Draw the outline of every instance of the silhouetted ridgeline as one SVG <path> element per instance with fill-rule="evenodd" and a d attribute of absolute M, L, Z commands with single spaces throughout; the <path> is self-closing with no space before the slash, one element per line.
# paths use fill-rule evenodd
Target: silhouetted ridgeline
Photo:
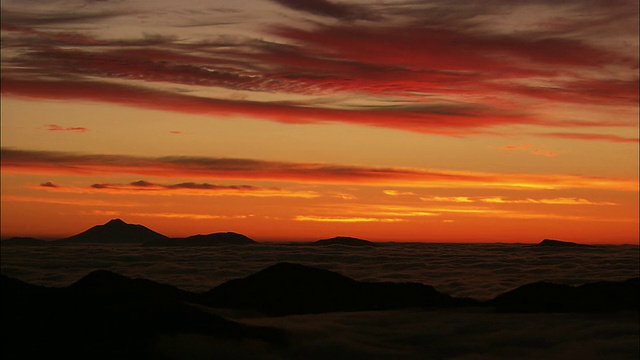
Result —
<path fill-rule="evenodd" d="M 312 245 L 319 246 L 337 245 L 350 246 L 377 246 L 376 244 L 370 241 L 365 240 L 351 237 L 340 236 L 332 238 L 320 240 L 313 242 Z"/>
<path fill-rule="evenodd" d="M 253 309 L 269 315 L 280 315 L 348 311 L 376 310 L 413 307 L 442 307 L 467 306 L 475 304 L 476 300 L 455 298 L 438 292 L 431 286 L 415 283 L 360 282 L 331 271 L 289 263 L 280 263 L 245 278 L 229 281 L 203 294 L 206 298 L 209 305 L 219 307 Z"/>
<path fill-rule="evenodd" d="M 257 243 L 245 235 L 231 232 L 223 232 L 204 235 L 196 235 L 184 238 L 170 238 L 162 234 L 156 232 L 142 225 L 136 224 L 129 224 L 119 219 L 114 219 L 102 225 L 97 225 L 79 234 L 63 239 L 52 241 L 48 241 L 25 237 L 16 237 L 1 241 L 1 245 L 20 245 L 31 246 L 51 244 L 126 244 L 150 246 L 205 246 L 228 245 L 245 245 Z"/>
<path fill-rule="evenodd" d="M 635 278 L 620 282 L 604 281 L 584 284 L 576 287 L 545 282 L 539 282 L 526 285 L 498 296 L 486 304 L 496 307 L 497 311 L 508 312 L 601 312 L 623 310 L 638 310 L 640 302 L 640 278 Z"/>
<path fill-rule="evenodd" d="M 35 246 L 44 245 L 49 243 L 48 241 L 35 238 L 31 237 L 12 237 L 1 242 L 2 245 L 6 245 L 17 246 L 21 245 L 28 246 Z"/>
<path fill-rule="evenodd" d="M 158 284 L 148 280 L 130 279 L 108 271 L 95 271 L 67 288 L 48 288 L 31 285 L 2 275 L 2 345 L 1 349 L 4 359 L 22 358 L 27 359 L 43 358 L 134 359 L 161 358 L 153 346 L 159 336 L 182 334 L 196 334 L 229 341 L 256 340 L 275 346 L 283 346 L 287 342 L 284 332 L 278 329 L 248 326 L 224 319 L 189 303 L 198 299 L 198 294 L 186 292 L 171 286 Z"/>
<path fill-rule="evenodd" d="M 640 277 L 625 281 L 588 283 L 577 287 L 547 283 L 535 283 L 523 286 L 484 302 L 442 294 L 430 286 L 417 283 L 360 282 L 331 271 L 290 263 L 279 263 L 244 278 L 229 281 L 203 293 L 194 293 L 144 279 L 133 279 L 105 270 L 94 271 L 66 288 L 50 288 L 33 285 L 2 275 L 2 354 L 10 358 L 77 357 L 93 358 L 149 358 L 154 356 L 154 341 L 163 335 L 194 334 L 227 341 L 251 339 L 276 347 L 287 345 L 288 339 L 282 330 L 240 324 L 212 314 L 206 307 L 255 310 L 270 315 L 304 314 L 343 311 L 381 310 L 417 307 L 430 309 L 475 306 L 490 306 L 501 312 L 605 312 L 638 310 L 640 302 Z"/>
<path fill-rule="evenodd" d="M 247 245 L 256 243 L 255 241 L 244 235 L 232 232 L 223 232 L 219 233 L 214 233 L 206 235 L 196 235 L 185 238 L 168 238 L 151 240 L 144 243 L 143 246 L 205 246 L 228 245 Z"/>
<path fill-rule="evenodd" d="M 569 247 L 573 248 L 578 247 L 592 247 L 591 245 L 583 244 L 572 242 L 558 240 L 548 239 L 544 239 L 544 240 L 537 244 L 536 245 L 536 246 L 541 247 Z"/>
<path fill-rule="evenodd" d="M 119 219 L 114 219 L 103 225 L 97 225 L 79 234 L 60 240 L 59 241 L 65 243 L 115 243 L 138 244 L 153 240 L 168 239 L 168 237 L 147 228 L 142 225 L 133 224 L 129 224 Z"/>
<path fill-rule="evenodd" d="M 113 219 L 104 224 L 95 226 L 83 232 L 63 239 L 51 241 L 42 240 L 30 237 L 15 237 L 1 241 L 2 245 L 14 246 L 16 245 L 33 246 L 55 244 L 125 244 L 151 246 L 206 246 L 229 245 L 243 245 L 256 244 L 254 240 L 244 235 L 232 232 L 221 232 L 202 235 L 195 235 L 183 238 L 171 238 L 138 224 L 129 224 L 120 219 Z M 383 245 L 371 241 L 345 236 L 338 236 L 328 239 L 324 239 L 311 242 L 302 242 L 289 245 L 301 245 L 324 246 L 336 245 L 356 247 L 374 247 Z M 589 245 L 557 240 L 546 239 L 533 246 L 540 247 L 595 247 Z"/>

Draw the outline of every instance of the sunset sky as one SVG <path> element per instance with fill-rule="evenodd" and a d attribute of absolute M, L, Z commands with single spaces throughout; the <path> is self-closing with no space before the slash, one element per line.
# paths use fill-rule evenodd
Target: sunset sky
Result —
<path fill-rule="evenodd" d="M 589 243 L 638 243 L 638 2 L 566 0 L 412 1 L 246 0 L 76 1 L 2 0 L 2 238 L 18 235 L 60 239 L 117 217 L 174 237 L 233 230 L 259 240 L 309 240 L 342 235 L 380 241 L 535 242 L 548 238 Z"/>

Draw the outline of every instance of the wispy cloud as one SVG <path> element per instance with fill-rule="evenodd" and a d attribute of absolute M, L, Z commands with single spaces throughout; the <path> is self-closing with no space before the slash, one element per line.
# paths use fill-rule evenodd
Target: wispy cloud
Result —
<path fill-rule="evenodd" d="M 216 99 L 120 84 L 90 81 L 54 81 L 22 80 L 3 78 L 2 94 L 30 98 L 43 98 L 57 100 L 74 100 L 106 102 L 139 107 L 194 114 L 225 116 L 245 115 L 287 123 L 303 124 L 332 121 L 401 129 L 425 133 L 454 135 L 471 134 L 484 128 L 498 125 L 519 124 L 542 124 L 544 121 L 534 119 L 510 110 L 504 110 L 468 104 L 457 105 L 437 104 L 423 104 L 411 106 L 385 106 L 344 109 L 313 107 L 303 103 L 263 102 L 259 101 Z"/>
<path fill-rule="evenodd" d="M 367 217 L 337 217 L 321 216 L 303 215 L 299 215 L 294 218 L 295 221 L 325 222 L 342 223 L 358 223 L 365 222 L 363 223 L 380 222 L 401 222 L 405 220 L 398 218 L 389 218 Z"/>
<path fill-rule="evenodd" d="M 473 202 L 476 200 L 471 200 L 469 197 L 465 196 L 457 196 L 449 197 L 437 196 L 434 196 L 430 197 L 420 197 L 421 200 L 429 202 L 447 202 L 466 203 Z"/>
<path fill-rule="evenodd" d="M 407 191 L 391 190 L 383 190 L 383 193 L 390 196 L 415 196 L 416 194 L 412 192 Z"/>
<path fill-rule="evenodd" d="M 69 11 L 37 8 L 31 12 L 3 9 L 3 46 L 12 53 L 3 59 L 3 96 L 105 102 L 170 111 L 221 116 L 246 116 L 273 121 L 303 123 L 332 121 L 434 134 L 469 136 L 493 131 L 496 126 L 521 124 L 564 127 L 611 126 L 597 121 L 556 118 L 531 106 L 533 100 L 630 107 L 638 105 L 637 53 L 611 43 L 609 37 L 632 38 L 637 35 L 637 8 L 628 1 L 611 6 L 602 2 L 524 2 L 516 4 L 499 1 L 482 4 L 438 1 L 376 4 L 371 6 L 326 0 L 301 1 L 272 0 L 279 5 L 306 14 L 317 15 L 313 21 L 300 20 L 284 27 L 276 16 L 255 32 L 243 31 L 241 35 L 181 38 L 177 26 L 175 35 L 149 35 L 126 38 L 103 37 L 99 31 L 74 31 L 79 25 L 107 28 L 113 19 L 132 21 L 150 16 L 149 9 L 114 6 L 116 10 L 106 11 L 91 7 Z M 516 15 L 532 6 L 540 7 L 540 21 L 517 28 Z M 618 125 L 635 126 L 635 119 L 620 119 Z M 595 14 L 586 21 L 579 11 Z M 163 90 L 148 88 L 161 83 Z M 201 22 L 194 17 L 190 26 Z M 363 101 L 352 101 L 353 94 Z M 592 33 L 584 29 L 599 29 Z"/>
<path fill-rule="evenodd" d="M 123 207 L 133 207 L 138 205 L 133 203 L 118 201 L 109 201 L 73 198 L 73 199 L 30 196 L 13 195 L 2 195 L 2 202 L 32 203 L 38 203 L 62 205 L 68 205 L 73 207 L 77 206 L 96 207 L 116 208 Z"/>
<path fill-rule="evenodd" d="M 60 186 L 50 182 L 42 183 L 39 187 L 66 193 L 89 193 L 93 192 L 123 194 L 152 195 L 186 195 L 209 196 L 237 196 L 260 197 L 286 197 L 313 198 L 321 196 L 317 193 L 312 191 L 295 191 L 277 188 L 266 188 L 249 185 L 218 185 L 206 183 L 185 182 L 174 184 L 162 184 L 150 182 L 142 180 L 138 180 L 127 184 L 101 183 L 94 183 L 87 187 Z"/>
<path fill-rule="evenodd" d="M 495 206 L 484 205 L 463 205 L 430 207 L 409 205 L 383 205 L 361 204 L 351 204 L 347 206 L 333 207 L 329 206 L 312 209 L 307 209 L 304 215 L 297 215 L 294 219 L 299 221 L 349 223 L 366 222 L 392 222 L 441 221 L 448 222 L 449 218 L 441 219 L 445 217 L 467 218 L 471 217 L 490 218 L 523 219 L 558 219 L 576 221 L 609 221 L 609 219 L 584 215 L 577 215 L 544 211 L 537 211 L 530 209 L 499 208 Z M 629 219 L 617 219 L 621 221 L 632 221 Z"/>
<path fill-rule="evenodd" d="M 532 144 L 524 144 L 520 145 L 507 145 L 500 148 L 502 150 L 510 151 L 519 150 L 524 150 L 528 151 L 528 153 L 535 155 L 541 155 L 549 157 L 553 157 L 557 155 L 557 153 L 548 150 L 544 150 L 537 148 L 532 148 Z"/>
<path fill-rule="evenodd" d="M 554 132 L 556 133 L 547 133 L 541 134 L 545 136 L 567 139 L 570 139 L 592 141 L 604 141 L 618 143 L 636 143 L 640 142 L 640 139 L 636 137 L 626 137 L 617 135 L 609 134 L 578 133 Z"/>
<path fill-rule="evenodd" d="M 105 174 L 131 174 L 154 176 L 241 179 L 283 181 L 321 184 L 326 183 L 369 185 L 410 185 L 422 187 L 464 187 L 475 188 L 480 187 L 534 189 L 556 189 L 579 188 L 604 189 L 624 191 L 638 191 L 638 182 L 634 179 L 628 179 L 558 174 L 526 174 L 470 172 L 424 169 L 380 167 L 370 167 L 334 164 L 278 162 L 247 159 L 178 156 L 160 157 L 149 157 L 118 155 L 102 155 L 84 154 L 50 151 L 36 151 L 2 148 L 2 166 L 5 173 L 15 172 L 86 175 Z"/>
<path fill-rule="evenodd" d="M 569 197 L 551 198 L 544 198 L 536 199 L 532 198 L 520 199 L 511 199 L 501 196 L 455 196 L 451 197 L 435 196 L 429 197 L 420 197 L 421 200 L 427 202 L 438 202 L 461 203 L 479 203 L 502 204 L 532 204 L 555 205 L 616 205 L 616 203 L 610 202 L 604 202 L 592 201 L 582 198 Z"/>
<path fill-rule="evenodd" d="M 220 219 L 243 219 L 253 216 L 251 215 L 223 215 L 207 214 L 185 213 L 156 213 L 150 212 L 140 213 L 137 212 L 133 213 L 128 213 L 128 215 L 133 216 L 139 217 L 158 218 L 181 219 L 205 220 Z"/>
<path fill-rule="evenodd" d="M 89 129 L 84 127 L 64 127 L 57 125 L 51 124 L 46 126 L 46 130 L 51 131 L 59 131 L 80 132 L 85 132 L 89 131 Z"/>

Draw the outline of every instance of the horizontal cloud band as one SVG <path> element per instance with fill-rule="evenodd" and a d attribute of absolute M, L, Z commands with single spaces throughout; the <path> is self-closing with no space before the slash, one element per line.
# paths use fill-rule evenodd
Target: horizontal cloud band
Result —
<path fill-rule="evenodd" d="M 147 157 L 124 155 L 86 154 L 65 152 L 22 150 L 11 148 L 1 148 L 3 173 L 20 172 L 33 173 L 86 175 L 105 174 L 130 174 L 150 176 L 212 178 L 297 182 L 323 184 L 384 185 L 424 187 L 460 187 L 476 188 L 481 187 L 539 189 L 585 188 L 627 191 L 638 191 L 638 179 L 627 179 L 557 174 L 518 174 L 469 172 L 407 168 L 373 167 L 333 164 L 281 162 L 245 159 L 185 156 Z"/>

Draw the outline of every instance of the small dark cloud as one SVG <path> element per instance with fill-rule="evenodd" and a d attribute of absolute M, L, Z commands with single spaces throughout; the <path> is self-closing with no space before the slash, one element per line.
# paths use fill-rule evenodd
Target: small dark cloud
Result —
<path fill-rule="evenodd" d="M 95 183 L 97 184 L 93 184 L 89 187 L 96 189 L 106 189 L 111 187 L 111 185 L 109 184 L 99 183 Z"/>
<path fill-rule="evenodd" d="M 59 185 L 55 184 L 56 183 L 49 181 L 47 181 L 40 184 L 41 187 L 47 187 L 56 188 L 60 187 Z"/>
<path fill-rule="evenodd" d="M 138 187 L 147 187 L 158 186 L 158 185 L 147 181 L 141 180 L 140 180 L 130 183 L 130 185 Z"/>

